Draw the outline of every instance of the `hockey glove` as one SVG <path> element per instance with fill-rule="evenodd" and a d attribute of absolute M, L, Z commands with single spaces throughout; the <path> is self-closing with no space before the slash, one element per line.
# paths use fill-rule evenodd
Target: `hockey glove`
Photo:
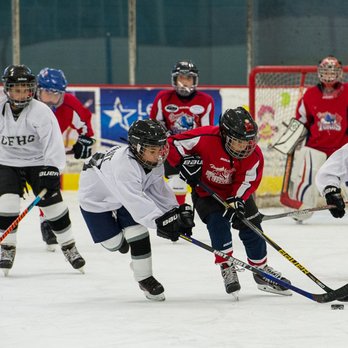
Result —
<path fill-rule="evenodd" d="M 173 241 L 177 241 L 180 234 L 184 234 L 188 236 L 192 236 L 192 227 L 194 227 L 193 216 L 193 212 L 191 206 L 184 204 L 177 208 L 174 208 L 155 220 L 157 227 L 157 235 L 160 237 L 172 240 Z"/>
<path fill-rule="evenodd" d="M 343 199 L 341 195 L 341 189 L 333 186 L 328 186 L 324 188 L 323 194 L 324 196 L 328 205 L 334 205 L 337 207 L 335 208 L 329 209 L 330 212 L 333 217 L 338 218 L 342 218 L 345 214 L 345 204 Z"/>
<path fill-rule="evenodd" d="M 58 168 L 51 166 L 44 166 L 39 173 L 39 181 L 38 185 L 39 193 L 42 189 L 47 188 L 47 192 L 44 198 L 43 199 L 51 197 L 56 192 L 60 191 L 60 173 L 58 169 Z"/>
<path fill-rule="evenodd" d="M 95 139 L 82 135 L 81 134 L 78 138 L 76 143 L 74 144 L 72 149 L 74 153 L 74 158 L 77 159 L 85 159 L 91 156 L 92 152 L 92 147 L 95 142 Z"/>
<path fill-rule="evenodd" d="M 180 228 L 180 233 L 185 235 L 189 237 L 192 236 L 192 229 L 195 225 L 194 221 L 194 217 L 193 210 L 191 206 L 187 204 L 183 204 L 179 206 L 179 218 L 180 216 L 179 222 L 181 227 Z"/>
<path fill-rule="evenodd" d="M 179 175 L 181 179 L 185 181 L 192 187 L 196 186 L 198 183 L 201 177 L 202 169 L 202 160 L 199 155 L 190 155 L 189 156 L 185 156 L 182 160 L 179 168 L 180 172 Z"/>
<path fill-rule="evenodd" d="M 223 217 L 225 217 L 232 224 L 232 228 L 239 230 L 244 226 L 244 224 L 241 220 L 245 218 L 245 203 L 241 198 L 237 197 L 229 197 L 226 201 L 229 205 L 230 206 L 224 210 Z"/>

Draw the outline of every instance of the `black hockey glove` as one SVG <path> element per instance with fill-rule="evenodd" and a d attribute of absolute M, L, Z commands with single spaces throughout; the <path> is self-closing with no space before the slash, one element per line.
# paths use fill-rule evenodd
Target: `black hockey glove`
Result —
<path fill-rule="evenodd" d="M 189 237 L 192 236 L 192 229 L 195 225 L 194 221 L 194 217 L 193 210 L 191 206 L 187 204 L 183 204 L 179 206 L 179 215 L 180 219 L 179 221 L 181 226 L 180 229 L 181 234 L 183 234 Z"/>
<path fill-rule="evenodd" d="M 179 169 L 180 171 L 179 175 L 181 179 L 187 182 L 191 187 L 195 187 L 198 183 L 201 177 L 202 169 L 202 160 L 199 155 L 191 155 L 183 157 L 182 161 L 181 161 Z"/>
<path fill-rule="evenodd" d="M 329 210 L 332 216 L 336 218 L 342 218 L 345 214 L 345 204 L 343 199 L 341 195 L 341 189 L 333 186 L 328 186 L 324 188 L 323 194 L 324 196 L 328 205 L 334 205 L 337 207 Z"/>
<path fill-rule="evenodd" d="M 229 197 L 226 201 L 229 205 L 230 206 L 224 210 L 223 217 L 224 217 L 228 220 L 229 220 L 232 225 L 232 228 L 239 230 L 244 226 L 245 226 L 243 222 L 242 221 L 245 217 L 245 203 L 241 198 L 237 197 Z"/>
<path fill-rule="evenodd" d="M 191 207 L 187 204 L 184 204 L 177 208 L 174 208 L 155 220 L 157 227 L 157 235 L 160 237 L 172 240 L 173 241 L 177 241 L 180 234 L 184 234 L 188 236 L 192 236 L 192 227 L 194 227 L 193 216 L 193 212 Z"/>
<path fill-rule="evenodd" d="M 38 188 L 41 193 L 42 189 L 46 188 L 47 192 L 43 199 L 51 197 L 54 193 L 60 191 L 60 173 L 58 169 L 58 168 L 51 166 L 44 166 L 39 173 L 39 179 Z"/>
<path fill-rule="evenodd" d="M 91 156 L 92 152 L 92 147 L 95 142 L 95 139 L 82 135 L 81 134 L 78 138 L 76 143 L 74 144 L 72 149 L 74 153 L 74 158 L 77 159 L 85 159 Z"/>

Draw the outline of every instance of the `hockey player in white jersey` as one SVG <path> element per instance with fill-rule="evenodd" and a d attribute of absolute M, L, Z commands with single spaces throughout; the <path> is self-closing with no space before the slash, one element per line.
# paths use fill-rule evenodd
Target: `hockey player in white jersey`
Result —
<path fill-rule="evenodd" d="M 334 218 L 342 218 L 345 214 L 345 204 L 341 192 L 341 186 L 347 185 L 348 181 L 348 144 L 346 144 L 332 154 L 321 167 L 317 173 L 316 178 L 316 185 L 321 195 L 325 197 L 327 204 L 337 206 L 329 211 Z"/>
<path fill-rule="evenodd" d="M 0 235 L 2 235 L 9 225 L 19 216 L 20 208 L 20 199 L 27 189 L 27 183 L 31 186 L 35 196 L 45 187 L 48 192 L 38 204 L 43 211 L 52 230 L 55 234 L 65 256 L 74 269 L 78 269 L 82 272 L 85 261 L 79 253 L 76 248 L 71 226 L 68 207 L 63 201 L 60 189 L 60 171 L 65 167 L 65 149 L 58 123 L 51 109 L 43 103 L 34 99 L 36 87 L 36 77 L 26 65 L 11 65 L 6 68 L 2 77 L 4 85 L 4 92 L 6 97 L 0 100 Z M 15 259 L 17 239 L 17 227 L 1 243 L 0 267 L 6 275 L 12 267 Z"/>
<path fill-rule="evenodd" d="M 124 253 L 131 251 L 131 266 L 136 280 L 148 299 L 152 300 L 161 301 L 165 299 L 163 286 L 153 277 L 150 239 L 148 228 L 157 229 L 158 236 L 176 241 L 181 233 L 191 235 L 194 224 L 192 208 L 187 204 L 178 205 L 174 193 L 163 179 L 164 171 L 163 164 L 167 157 L 169 150 L 165 128 L 157 121 L 148 119 L 135 121 L 129 129 L 128 138 L 128 146 L 116 146 L 105 152 L 94 154 L 90 160 L 86 161 L 80 177 L 79 190 L 79 200 L 82 214 L 95 243 L 99 243 L 109 251 L 118 251 Z"/>

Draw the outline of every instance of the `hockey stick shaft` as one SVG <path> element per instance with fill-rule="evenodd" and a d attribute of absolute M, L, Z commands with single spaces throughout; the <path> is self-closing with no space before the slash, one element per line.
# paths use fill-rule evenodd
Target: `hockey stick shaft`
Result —
<path fill-rule="evenodd" d="M 210 252 L 232 262 L 235 264 L 272 281 L 279 285 L 291 290 L 316 302 L 321 303 L 325 303 L 330 302 L 348 295 L 348 284 L 345 285 L 337 290 L 333 290 L 328 293 L 320 294 L 316 294 L 310 293 L 293 285 L 275 277 L 269 274 L 238 259 L 228 255 L 221 251 L 219 251 L 204 243 L 191 237 L 184 235 L 180 235 L 181 238 Z"/>
<path fill-rule="evenodd" d="M 289 217 L 297 217 L 308 214 L 309 213 L 314 212 L 336 208 L 336 206 L 332 205 L 325 205 L 325 206 L 310 208 L 282 213 L 271 215 L 265 215 L 261 213 L 259 213 L 263 221 L 271 220 L 280 218 Z M 347 206 L 348 202 L 348 201 L 344 202 Z M 249 217 L 248 220 L 250 219 Z"/>
<path fill-rule="evenodd" d="M 284 257 L 308 277 L 325 291 L 330 292 L 333 290 L 322 282 L 316 277 L 305 267 L 283 249 L 269 237 L 261 230 L 255 226 L 255 225 L 245 218 L 242 219 L 244 224 L 261 237 Z M 219 202 L 226 208 L 230 208 L 230 205 L 212 190 L 208 186 L 201 182 L 198 184 L 205 190 L 209 193 Z"/>
<path fill-rule="evenodd" d="M 43 189 L 35 198 L 29 206 L 25 209 L 23 211 L 11 224 L 2 235 L 0 238 L 0 243 L 6 238 L 8 234 L 9 234 L 16 228 L 19 223 L 28 213 L 32 208 L 38 204 L 38 203 L 46 193 L 47 191 L 47 189 Z"/>

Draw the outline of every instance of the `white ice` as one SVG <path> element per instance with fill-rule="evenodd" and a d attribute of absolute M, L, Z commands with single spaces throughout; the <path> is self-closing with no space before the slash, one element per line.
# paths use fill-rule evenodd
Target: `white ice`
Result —
<path fill-rule="evenodd" d="M 93 243 L 80 214 L 76 198 L 76 192 L 65 192 L 64 197 L 69 206 L 78 249 L 86 260 L 85 275 L 76 271 L 65 261 L 60 249 L 53 253 L 47 252 L 41 238 L 37 208 L 33 209 L 21 222 L 18 234 L 18 244 L 15 264 L 8 277 L 0 276 L 0 348 L 45 347 L 56 348 L 161 347 L 199 348 L 208 347 L 259 347 L 337 347 L 348 347 L 348 302 L 345 310 L 331 310 L 331 303 L 320 304 L 296 293 L 289 297 L 267 294 L 257 289 L 249 270 L 238 273 L 242 288 L 237 303 L 232 296 L 225 293 L 219 269 L 214 263 L 213 254 L 183 240 L 174 243 L 158 237 L 151 231 L 153 254 L 154 275 L 165 287 L 166 301 L 158 303 L 148 301 L 134 280 L 129 266 L 130 254 L 122 255 L 118 252 L 112 253 Z M 315 214 L 306 224 L 298 225 L 289 218 L 274 220 L 262 223 L 265 233 L 330 288 L 339 288 L 348 282 L 348 218 L 335 219 L 326 211 Z M 313 293 L 325 293 L 322 289 L 270 246 L 268 246 L 269 264 L 282 272 L 296 286 Z M 208 234 L 203 224 L 198 220 L 193 237 L 209 244 Z M 245 252 L 236 232 L 234 238 L 235 256 L 245 261 Z M 21 203 L 23 209 L 31 202 L 31 197 Z M 282 211 L 268 209 L 260 211 L 270 214 Z"/>

